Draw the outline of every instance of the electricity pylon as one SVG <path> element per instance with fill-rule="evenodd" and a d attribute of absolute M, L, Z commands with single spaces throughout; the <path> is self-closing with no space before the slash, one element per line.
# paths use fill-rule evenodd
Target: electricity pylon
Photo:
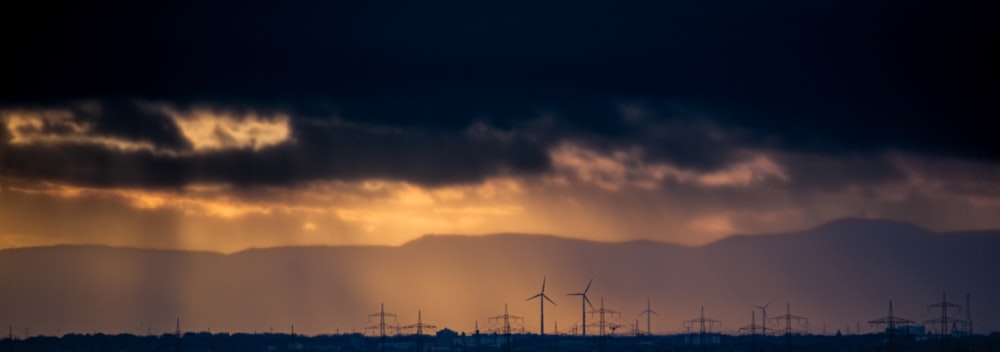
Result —
<path fill-rule="evenodd" d="M 928 311 L 933 308 L 941 308 L 941 317 L 924 321 L 924 324 L 939 324 L 941 327 L 940 333 L 943 338 L 948 336 L 950 332 L 948 326 L 953 324 L 958 320 L 948 317 L 948 308 L 956 308 L 961 313 L 961 306 L 946 301 L 946 292 L 942 292 L 942 301 L 934 304 L 927 305 Z"/>
<path fill-rule="evenodd" d="M 888 316 L 869 321 L 868 323 L 873 326 L 885 326 L 889 352 L 895 351 L 894 336 L 897 329 L 900 325 L 913 324 L 913 321 L 895 316 L 894 314 L 892 301 L 890 299 L 889 304 L 889 309 Z"/>
<path fill-rule="evenodd" d="M 394 321 L 397 317 L 396 314 L 390 313 L 386 313 L 384 309 L 384 303 L 380 303 L 380 311 L 376 313 L 369 314 L 369 321 L 377 316 L 378 320 L 378 323 L 365 327 L 366 331 L 371 331 L 370 335 L 374 335 L 377 331 L 379 337 L 385 337 L 387 328 L 389 330 L 395 329 L 398 334 L 398 323 L 395 325 L 386 324 L 386 317 L 391 317 Z"/>

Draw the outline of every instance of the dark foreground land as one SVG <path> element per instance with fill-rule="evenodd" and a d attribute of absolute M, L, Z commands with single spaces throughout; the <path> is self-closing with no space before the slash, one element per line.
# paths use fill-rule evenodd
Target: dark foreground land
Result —
<path fill-rule="evenodd" d="M 707 336 L 685 335 L 610 337 L 542 336 L 534 335 L 478 335 L 462 336 L 446 331 L 433 336 L 366 337 L 359 334 L 327 335 L 309 337 L 284 334 L 230 334 L 188 333 L 179 339 L 174 335 L 151 336 L 88 334 L 71 334 L 60 337 L 37 336 L 26 339 L 0 340 L 0 352 L 43 351 L 303 351 L 752 351 L 756 352 L 779 351 L 1000 351 L 1000 334 L 965 336 L 943 339 L 935 337 L 896 337 L 891 340 L 880 334 L 836 336 L 800 335 L 788 337 L 776 337 L 712 335 Z"/>

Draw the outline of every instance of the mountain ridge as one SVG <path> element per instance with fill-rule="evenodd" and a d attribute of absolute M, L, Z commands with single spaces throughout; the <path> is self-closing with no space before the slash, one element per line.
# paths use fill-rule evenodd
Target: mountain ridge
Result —
<path fill-rule="evenodd" d="M 270 326 L 294 323 L 298 332 L 317 334 L 358 329 L 371 324 L 364 319 L 384 302 L 387 311 L 399 314 L 401 325 L 412 322 L 418 309 L 423 311 L 425 322 L 469 332 L 477 319 L 487 331 L 485 317 L 494 316 L 508 303 L 512 314 L 525 316 L 527 329 L 537 331 L 537 302 L 525 302 L 547 276 L 548 292 L 559 305 L 546 308 L 547 330 L 556 320 L 564 331 L 580 321 L 579 303 L 563 294 L 580 291 L 593 278 L 590 298 L 595 303 L 603 297 L 609 307 L 633 315 L 644 309 L 647 296 L 661 316 L 654 318 L 654 330 L 661 333 L 679 332 L 681 321 L 699 316 L 698 307 L 704 306 L 709 317 L 726 321 L 725 327 L 734 329 L 750 322 L 748 310 L 771 299 L 790 301 L 794 313 L 836 326 L 883 316 L 889 298 L 895 301 L 898 315 L 920 321 L 935 317 L 923 307 L 940 299 L 941 290 L 953 295 L 972 291 L 977 326 L 983 331 L 1000 330 L 1000 303 L 989 300 L 1000 295 L 1000 284 L 995 269 L 1000 266 L 999 235 L 954 236 L 946 235 L 913 236 L 913 227 L 855 220 L 819 230 L 783 236 L 756 235 L 695 248 L 650 242 L 605 243 L 548 236 L 434 237 L 406 246 L 277 247 L 229 254 L 90 246 L 62 246 L 0 251 L 0 326 L 28 327 L 40 333 L 83 331 L 137 332 L 139 322 L 156 332 L 172 331 L 177 316 L 192 329 L 220 331 L 264 331 Z M 884 236 L 839 236 L 859 225 L 865 232 L 899 230 Z"/>
<path fill-rule="evenodd" d="M 298 245 L 267 247 L 253 247 L 229 253 L 204 250 L 194 250 L 129 246 L 120 246 L 97 244 L 58 244 L 42 246 L 17 247 L 0 249 L 0 253 L 8 251 L 48 248 L 109 248 L 177 252 L 210 253 L 224 255 L 236 255 L 244 253 L 271 250 L 296 249 L 353 249 L 398 248 L 423 245 L 450 240 L 473 241 L 512 240 L 532 239 L 550 241 L 561 241 L 602 245 L 657 245 L 687 248 L 697 248 L 714 246 L 734 241 L 739 242 L 749 239 L 806 236 L 828 236 L 849 228 L 867 227 L 862 233 L 869 234 L 877 232 L 870 227 L 874 224 L 883 230 L 907 230 L 908 234 L 925 236 L 929 235 L 950 236 L 1000 236 L 1000 229 L 984 229 L 935 232 L 907 222 L 884 219 L 869 219 L 848 217 L 833 220 L 807 229 L 793 231 L 746 234 L 736 233 L 714 241 L 698 245 L 691 245 L 647 239 L 638 239 L 619 241 L 605 241 L 576 238 L 551 234 L 520 233 L 512 232 L 492 233 L 479 235 L 461 234 L 426 234 L 398 245 L 345 244 L 341 245 Z"/>

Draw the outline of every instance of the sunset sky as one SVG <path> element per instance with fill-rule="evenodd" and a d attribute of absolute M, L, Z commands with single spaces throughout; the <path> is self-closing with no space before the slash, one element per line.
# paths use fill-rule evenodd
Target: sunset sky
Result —
<path fill-rule="evenodd" d="M 360 244 L 398 245 L 427 234 L 535 233 L 604 241 L 653 240 L 699 246 L 733 234 L 796 231 L 846 216 L 907 221 L 936 231 L 1000 228 L 1000 139 L 996 130 L 1000 31 L 995 3 L 914 1 L 661 1 L 643 5 L 583 1 L 559 5 L 469 1 L 432 5 L 422 2 L 225 3 L 157 4 L 143 1 L 4 9 L 0 29 L 3 63 L 0 67 L 0 248 L 79 244 L 235 252 L 254 247 Z"/>

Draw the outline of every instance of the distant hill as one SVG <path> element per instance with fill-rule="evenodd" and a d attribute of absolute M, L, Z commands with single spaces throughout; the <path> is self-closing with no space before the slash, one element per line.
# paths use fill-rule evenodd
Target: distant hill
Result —
<path fill-rule="evenodd" d="M 843 219 L 797 233 L 735 236 L 697 248 L 653 242 L 603 243 L 546 236 L 509 234 L 486 236 L 430 235 L 398 247 L 355 246 L 254 249 L 232 254 L 79 246 L 0 250 L 0 324 L 51 335 L 69 332 L 107 332 L 160 333 L 173 330 L 176 316 L 185 330 L 240 331 L 287 331 L 293 323 L 297 332 L 309 334 L 360 331 L 383 301 L 388 312 L 398 313 L 400 326 L 414 323 L 419 308 L 425 322 L 471 333 L 477 320 L 482 331 L 491 326 L 488 317 L 502 313 L 507 302 L 512 313 L 524 317 L 528 330 L 538 330 L 538 302 L 524 300 L 538 291 L 543 275 L 549 277 L 546 291 L 559 305 L 546 307 L 546 330 L 566 332 L 580 320 L 580 299 L 565 294 L 582 290 L 590 278 L 595 278 L 589 296 L 596 306 L 603 296 L 607 307 L 622 312 L 615 321 L 632 326 L 649 296 L 658 315 L 653 320 L 654 333 L 680 332 L 682 320 L 694 318 L 703 304 L 708 316 L 723 320 L 723 331 L 733 331 L 749 322 L 752 305 L 775 300 L 767 314 L 777 317 L 789 300 L 793 314 L 809 316 L 812 331 L 819 332 L 824 324 L 830 333 L 885 315 L 889 298 L 894 300 L 897 315 L 920 321 L 937 317 L 924 306 L 939 300 L 946 289 L 950 301 L 963 305 L 965 293 L 971 291 L 973 319 L 978 332 L 1000 330 L 1000 231 L 934 233 L 910 224 L 879 220 Z"/>

